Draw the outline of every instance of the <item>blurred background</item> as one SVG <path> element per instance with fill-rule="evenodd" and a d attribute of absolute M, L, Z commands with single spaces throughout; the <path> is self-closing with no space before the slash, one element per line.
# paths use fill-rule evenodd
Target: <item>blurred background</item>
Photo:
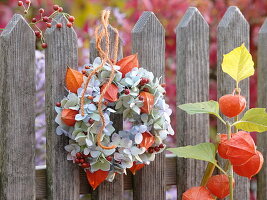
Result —
<path fill-rule="evenodd" d="M 238 6 L 250 25 L 250 50 L 253 56 L 254 61 L 257 67 L 256 60 L 258 31 L 263 23 L 267 14 L 267 0 L 168 0 L 164 1 L 160 0 L 63 0 L 32 0 L 32 7 L 26 17 L 29 21 L 38 14 L 38 8 L 44 8 L 46 15 L 52 14 L 53 10 L 52 5 L 57 4 L 63 7 L 64 11 L 76 17 L 74 27 L 79 37 L 79 67 L 89 62 L 89 51 L 88 51 L 90 39 L 94 32 L 94 28 L 98 22 L 101 10 L 108 9 L 112 10 L 111 24 L 115 27 L 119 29 L 120 35 L 124 43 L 124 55 L 129 55 L 131 52 L 131 32 L 132 28 L 144 10 L 153 11 L 166 29 L 166 70 L 167 100 L 173 109 L 173 120 L 175 118 L 175 92 L 176 94 L 175 79 L 176 70 L 175 61 L 175 29 L 186 10 L 190 6 L 194 6 L 198 8 L 210 26 L 210 99 L 217 100 L 216 85 L 216 37 L 217 25 L 228 7 L 232 5 Z M 44 70 L 44 55 L 38 43 L 37 42 L 36 61 L 36 74 L 37 78 L 36 87 L 37 92 L 36 101 L 36 165 L 45 165 L 45 129 L 44 98 L 44 85 L 45 81 Z M 4 28 L 14 13 L 23 13 L 22 9 L 17 6 L 17 0 L 0 0 L 0 28 Z M 257 75 L 250 77 L 250 106 L 255 108 L 257 99 Z M 167 193 L 167 199 L 175 199 L 175 188 L 170 188 Z M 251 200 L 255 200 L 255 184 L 252 179 L 251 190 Z M 168 138 L 168 146 L 175 146 L 175 136 Z M 216 121 L 211 118 L 211 131 L 216 131 Z M 172 122 L 174 130 L 176 125 L 174 120 Z"/>

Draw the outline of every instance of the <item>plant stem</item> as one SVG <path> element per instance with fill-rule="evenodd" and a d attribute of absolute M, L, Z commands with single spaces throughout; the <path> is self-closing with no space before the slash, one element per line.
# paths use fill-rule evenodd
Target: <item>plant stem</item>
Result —
<path fill-rule="evenodd" d="M 230 200 L 234 200 L 233 189 L 233 167 L 231 163 L 229 163 L 229 176 L 228 174 L 229 182 L 230 198 Z M 229 122 L 226 122 L 227 132 L 227 137 L 229 141 L 231 138 L 231 126 Z"/>
<path fill-rule="evenodd" d="M 201 182 L 201 186 L 205 186 L 206 185 L 208 180 L 212 175 L 215 168 L 215 165 L 214 164 L 209 162 L 207 166 Z"/>

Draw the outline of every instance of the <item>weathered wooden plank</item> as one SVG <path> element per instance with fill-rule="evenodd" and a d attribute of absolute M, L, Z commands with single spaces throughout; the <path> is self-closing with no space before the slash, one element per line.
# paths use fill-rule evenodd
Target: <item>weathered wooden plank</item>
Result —
<path fill-rule="evenodd" d="M 176 29 L 176 43 L 177 71 L 177 106 L 181 104 L 188 103 L 207 101 L 209 97 L 209 26 L 196 7 L 190 7 L 187 11 Z M 206 142 L 208 141 L 209 133 L 209 120 L 208 115 L 190 115 L 179 109 L 177 109 L 177 146 L 195 145 L 199 143 Z M 206 164 L 205 162 L 193 160 L 178 158 L 177 163 L 177 179 L 178 199 L 181 199 L 183 192 L 191 187 L 200 185 L 202 177 Z"/>
<path fill-rule="evenodd" d="M 15 14 L 0 36 L 0 123 L 0 200 L 10 199 L 15 200 L 28 199 L 26 200 L 35 199 L 35 148 L 35 141 L 34 126 L 35 120 L 34 116 L 35 88 L 35 67 L 34 63 L 35 49 L 35 37 L 33 31 L 22 16 Z"/>
<path fill-rule="evenodd" d="M 257 58 L 258 60 L 257 64 L 258 76 L 258 89 L 257 87 L 258 95 L 258 107 L 266 108 L 267 106 L 267 81 L 266 83 L 267 75 L 267 19 L 266 19 L 259 32 L 258 43 L 258 54 Z M 257 135 L 257 144 L 259 151 L 261 151 L 264 157 L 265 162 L 264 163 L 262 169 L 259 173 L 257 177 L 257 181 L 258 185 L 257 190 L 257 199 L 260 200 L 265 200 L 267 196 L 267 166 L 266 162 L 267 158 L 267 134 L 266 132 Z"/>
<path fill-rule="evenodd" d="M 44 165 L 43 167 L 36 169 L 36 195 L 37 199 L 44 199 L 47 197 L 47 193 L 46 186 L 47 188 L 46 179 L 46 169 Z M 166 173 L 165 185 L 168 186 L 172 185 L 176 185 L 176 179 L 177 177 L 175 176 L 177 167 L 177 158 L 175 157 L 167 157 L 166 160 L 166 166 L 168 166 L 168 168 L 166 168 L 165 175 Z M 80 171 L 80 181 L 81 185 L 80 190 L 80 194 L 87 194 L 92 192 L 92 188 L 89 185 L 84 172 L 81 168 Z M 124 190 L 132 190 L 133 188 L 133 177 L 131 173 L 128 173 L 128 175 L 124 175 L 123 178 L 123 186 Z"/>
<path fill-rule="evenodd" d="M 164 81 L 165 53 L 165 31 L 163 27 L 156 17 L 153 12 L 144 12 L 139 19 L 134 27 L 132 31 L 132 39 L 133 37 L 132 46 L 133 44 L 132 53 L 138 53 L 138 57 L 140 66 L 154 73 L 155 77 L 162 77 Z M 165 178 L 165 158 L 164 153 L 156 156 L 156 159 L 150 165 L 145 167 L 137 173 L 134 177 L 134 190 L 133 192 L 135 200 L 144 200 L 153 199 L 164 200 L 166 195 Z"/>
<path fill-rule="evenodd" d="M 46 135 L 47 139 L 47 181 L 48 199 L 54 199 L 75 200 L 79 199 L 79 171 L 78 166 L 67 160 L 67 153 L 64 149 L 64 146 L 68 144 L 68 138 L 66 137 L 56 135 L 56 129 L 57 125 L 55 122 L 56 113 L 54 109 L 55 103 L 60 100 L 66 95 L 65 84 L 65 75 L 67 67 L 77 68 L 77 37 L 75 31 L 71 28 L 67 28 L 66 25 L 67 19 L 62 15 L 58 15 L 56 18 L 57 21 L 63 24 L 63 28 L 57 29 L 53 23 L 53 27 L 47 30 L 45 34 L 45 38 L 48 45 L 46 52 L 45 63 L 46 61 L 46 97 L 45 95 L 46 103 L 46 113 L 47 131 Z"/>
<path fill-rule="evenodd" d="M 119 200 L 123 200 L 123 175 L 117 174 L 115 178 L 112 183 L 110 183 L 106 181 L 99 186 L 97 190 L 93 192 L 92 199 L 99 200 L 112 200 L 114 199 Z M 116 34 L 113 27 L 109 24 L 108 31 L 109 29 L 110 41 L 110 55 L 109 55 L 112 60 L 113 58 L 114 50 L 115 38 Z M 122 130 L 123 124 L 122 116 L 121 116 L 115 115 L 117 116 L 111 116 L 111 120 L 115 123 L 113 125 L 116 130 Z M 91 42 L 90 49 L 90 61 L 92 64 L 94 60 L 98 55 L 98 53 L 96 47 L 95 40 L 94 38 Z M 118 59 L 121 59 L 123 55 L 122 50 L 122 44 L 121 40 L 119 40 Z M 102 48 L 104 49 L 105 48 L 104 43 L 104 39 L 102 43 Z"/>
<path fill-rule="evenodd" d="M 234 6 L 230 6 L 227 10 L 225 14 L 220 22 L 218 26 L 217 45 L 217 76 L 218 98 L 226 94 L 232 93 L 235 87 L 235 81 L 228 75 L 222 72 L 221 65 L 224 54 L 228 53 L 235 48 L 239 46 L 243 43 L 245 43 L 246 47 L 249 47 L 249 25 L 248 23 L 238 8 Z M 236 183 L 235 192 L 234 196 L 240 199 L 249 199 L 249 183 L 248 179 L 240 176 L 235 176 Z M 249 80 L 247 79 L 241 81 L 239 85 L 241 89 L 241 95 L 245 96 L 247 101 L 247 105 L 249 108 Z M 226 129 L 221 122 L 218 121 L 218 132 L 225 133 Z M 229 118 L 226 120 L 230 121 Z"/>

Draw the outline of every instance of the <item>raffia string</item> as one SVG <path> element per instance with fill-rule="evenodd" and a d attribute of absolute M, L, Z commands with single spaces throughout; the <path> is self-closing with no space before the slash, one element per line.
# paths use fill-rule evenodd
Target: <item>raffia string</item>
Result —
<path fill-rule="evenodd" d="M 114 78 L 115 74 L 114 64 L 116 63 L 117 59 L 118 49 L 119 37 L 117 29 L 114 29 L 115 33 L 115 40 L 113 56 L 113 63 L 109 57 L 109 47 L 110 43 L 108 30 L 110 11 L 104 10 L 103 12 L 102 10 L 101 20 L 101 24 L 97 27 L 95 31 L 96 47 L 98 51 L 100 57 L 102 61 L 100 65 L 96 68 L 89 74 L 87 79 L 84 85 L 84 89 L 82 93 L 81 100 L 81 113 L 83 117 L 84 115 L 84 101 L 86 89 L 93 75 L 97 73 L 97 71 L 101 69 L 105 64 L 106 63 L 110 64 L 111 68 L 111 73 L 108 81 L 105 88 L 101 92 L 98 104 L 98 111 L 101 119 L 102 125 L 97 135 L 97 145 L 104 149 L 112 149 L 117 147 L 114 145 L 109 147 L 105 146 L 101 143 L 103 132 L 106 124 L 105 123 L 104 115 L 102 109 L 102 105 L 105 93 L 106 93 Z M 105 48 L 104 51 L 101 47 L 101 42 L 104 38 L 105 40 Z"/>

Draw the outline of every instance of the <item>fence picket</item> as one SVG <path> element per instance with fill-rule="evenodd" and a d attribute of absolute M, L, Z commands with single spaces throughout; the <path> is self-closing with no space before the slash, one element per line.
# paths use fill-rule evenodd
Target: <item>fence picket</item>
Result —
<path fill-rule="evenodd" d="M 117 174 L 113 182 L 111 183 L 110 183 L 106 181 L 99 186 L 97 190 L 93 192 L 92 199 L 97 200 L 115 200 L 113 199 L 119 200 L 123 200 L 123 175 L 121 174 Z M 115 37 L 115 33 L 113 27 L 109 25 L 109 29 L 108 27 L 110 38 L 110 57 L 113 58 Z M 119 115 L 113 116 L 111 114 L 111 119 L 114 123 L 113 125 L 116 130 L 122 130 L 123 124 L 122 116 L 117 116 Z M 94 59 L 98 56 L 98 53 L 96 47 L 95 41 L 94 38 L 91 42 L 90 49 L 90 63 L 93 63 Z M 118 53 L 118 59 L 121 59 L 123 55 L 122 50 L 122 43 L 120 39 L 120 41 Z M 103 41 L 102 46 L 104 49 L 104 43 Z"/>
<path fill-rule="evenodd" d="M 25 199 L 30 200 L 35 200 L 35 135 L 34 133 L 35 129 L 34 125 L 35 121 L 35 64 L 35 37 L 33 31 L 25 20 L 21 15 L 15 14 L 0 36 L 0 106 L 0 164 L 0 200 L 10 199 L 15 200 Z"/>
<path fill-rule="evenodd" d="M 217 84 L 218 98 L 226 94 L 232 93 L 232 92 L 235 87 L 235 81 L 228 75 L 222 72 L 221 66 L 223 55 L 230 52 L 230 51 L 244 43 L 247 48 L 249 47 L 249 25 L 248 23 L 238 8 L 234 6 L 230 6 L 227 10 L 225 14 L 220 22 L 218 26 L 218 30 L 217 41 L 218 41 L 217 48 Z M 239 199 L 249 199 L 249 183 L 248 179 L 240 176 L 235 176 L 235 196 Z M 241 81 L 239 85 L 241 89 L 241 94 L 246 97 L 247 102 L 247 106 L 249 106 L 249 80 L 247 79 Z M 218 133 L 225 133 L 226 130 L 222 123 L 218 121 Z"/>
<path fill-rule="evenodd" d="M 258 107 L 266 108 L 267 106 L 267 85 L 266 81 L 267 75 L 267 58 L 266 54 L 267 50 L 267 19 L 266 19 L 259 32 L 258 45 L 258 57 L 257 55 L 258 60 L 257 64 L 258 76 L 258 85 L 257 89 L 258 93 L 258 103 L 257 101 Z M 257 192 L 257 200 L 265 200 L 267 196 L 267 166 L 266 162 L 267 158 L 267 148 L 266 150 L 267 142 L 267 132 L 260 134 L 257 135 L 257 145 L 259 150 L 263 154 L 264 158 L 265 161 L 261 170 L 257 176 L 257 185 L 258 183 Z"/>
<path fill-rule="evenodd" d="M 191 7 L 186 12 L 176 29 L 176 48 L 177 70 L 177 106 L 184 103 L 189 103 L 207 101 L 209 97 L 209 26 L 196 7 Z M 189 115 L 177 108 L 177 145 L 179 146 L 194 145 L 199 143 L 208 141 L 209 129 L 209 119 L 207 115 Z M 199 185 L 202 177 L 200 176 L 204 171 L 206 163 L 200 161 L 177 158 L 177 179 L 178 199 L 181 199 L 183 192 L 191 187 Z"/>
<path fill-rule="evenodd" d="M 62 15 L 58 15 L 56 18 L 57 22 L 63 23 L 63 27 L 59 30 L 53 23 L 53 27 L 47 30 L 45 34 L 45 38 L 48 45 L 46 52 L 46 96 L 45 95 L 46 103 L 46 111 L 47 133 L 46 135 L 47 139 L 47 191 L 48 189 L 47 199 L 52 200 L 52 199 L 77 200 L 79 199 L 79 167 L 71 162 L 67 160 L 67 153 L 64 149 L 64 146 L 68 144 L 69 139 L 67 137 L 57 136 L 56 131 L 57 124 L 55 122 L 56 113 L 54 109 L 55 103 L 63 98 L 67 94 L 65 88 L 65 75 L 67 67 L 77 68 L 77 37 L 75 31 L 71 28 L 67 28 L 66 25 L 67 19 Z"/>
<path fill-rule="evenodd" d="M 139 19 L 135 25 L 132 31 L 132 39 L 133 37 L 132 46 L 133 44 L 132 51 L 134 53 L 138 53 L 138 57 L 140 66 L 154 73 L 155 77 L 162 77 L 164 81 L 165 53 L 165 31 L 163 27 L 156 17 L 153 12 L 144 12 Z M 133 194 L 135 200 L 144 200 L 153 199 L 164 200 L 166 195 L 165 194 L 166 190 L 165 181 L 165 154 L 163 153 L 159 155 L 156 155 L 156 160 L 149 165 L 138 171 L 134 178 L 134 187 Z"/>

